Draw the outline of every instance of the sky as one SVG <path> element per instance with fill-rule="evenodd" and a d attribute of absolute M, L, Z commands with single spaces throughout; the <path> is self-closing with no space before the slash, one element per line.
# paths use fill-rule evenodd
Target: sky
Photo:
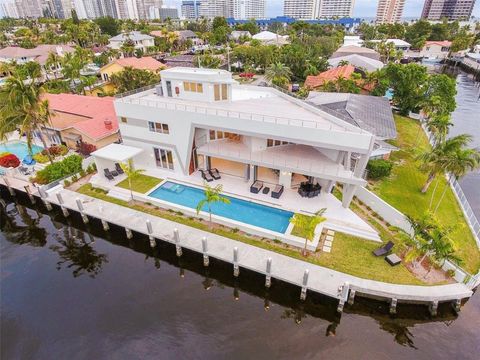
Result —
<path fill-rule="evenodd" d="M 354 13 L 354 17 L 375 17 L 378 0 L 355 0 Z M 404 11 L 404 17 L 412 17 L 419 18 L 422 10 L 423 6 L 425 0 L 406 0 Z M 266 0 L 266 13 L 267 17 L 274 17 L 283 14 L 283 0 Z M 476 17 L 480 17 L 480 1 L 476 1 L 476 3 L 472 15 Z M 174 5 L 178 6 L 181 4 L 181 0 L 164 0 L 164 5 Z"/>

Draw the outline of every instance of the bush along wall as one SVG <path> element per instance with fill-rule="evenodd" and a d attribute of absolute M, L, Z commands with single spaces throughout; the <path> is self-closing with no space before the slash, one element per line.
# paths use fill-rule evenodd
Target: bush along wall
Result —
<path fill-rule="evenodd" d="M 381 159 L 373 159 L 375 160 L 370 160 L 367 165 L 368 174 L 368 178 L 371 179 L 376 180 L 385 177 L 389 176 L 393 167 L 393 163 L 390 161 L 385 160 Z"/>
<path fill-rule="evenodd" d="M 71 155 L 60 161 L 46 166 L 44 169 L 37 171 L 36 176 L 32 180 L 39 184 L 47 184 L 52 182 L 77 173 L 82 170 L 82 162 L 83 158 L 78 155 Z"/>

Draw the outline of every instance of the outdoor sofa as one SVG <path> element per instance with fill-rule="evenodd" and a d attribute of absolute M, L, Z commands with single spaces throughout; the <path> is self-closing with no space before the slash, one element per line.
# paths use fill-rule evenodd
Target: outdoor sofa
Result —
<path fill-rule="evenodd" d="M 256 194 L 258 194 L 260 190 L 261 190 L 263 186 L 263 182 L 258 180 L 257 180 L 251 185 L 250 190 L 250 192 Z"/>
<path fill-rule="evenodd" d="M 285 186 L 277 184 L 273 190 L 272 189 L 271 196 L 272 198 L 279 199 L 282 194 L 284 190 L 284 187 Z"/>

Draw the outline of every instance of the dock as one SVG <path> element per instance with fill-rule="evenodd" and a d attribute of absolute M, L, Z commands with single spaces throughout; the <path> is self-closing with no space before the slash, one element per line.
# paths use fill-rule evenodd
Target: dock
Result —
<path fill-rule="evenodd" d="M 397 304 L 401 303 L 424 304 L 428 306 L 432 315 L 435 315 L 439 303 L 450 302 L 455 310 L 459 312 L 463 300 L 470 298 L 473 292 L 463 283 L 428 286 L 399 285 L 364 279 L 313 264 L 218 235 L 108 202 L 65 189 L 61 185 L 47 191 L 36 188 L 28 191 L 31 200 L 45 203 L 48 210 L 53 204 L 61 208 L 66 217 L 71 212 L 80 213 L 84 222 L 94 218 L 100 220 L 105 231 L 109 229 L 109 224 L 113 224 L 125 229 L 125 235 L 130 239 L 138 233 L 148 236 L 152 247 L 156 246 L 156 241 L 165 241 L 176 247 L 177 256 L 182 256 L 182 249 L 187 249 L 202 255 L 204 266 L 209 266 L 209 259 L 214 258 L 232 265 L 232 276 L 241 276 L 242 269 L 247 269 L 265 276 L 265 286 L 270 287 L 272 278 L 292 284 L 300 288 L 300 297 L 303 301 L 309 292 L 316 292 L 338 300 L 338 311 L 342 313 L 345 303 L 353 304 L 356 295 L 386 301 L 390 304 L 390 312 L 395 314 Z M 26 193 L 25 184 L 16 180 L 0 186 L 7 187 L 13 196 L 18 191 Z"/>

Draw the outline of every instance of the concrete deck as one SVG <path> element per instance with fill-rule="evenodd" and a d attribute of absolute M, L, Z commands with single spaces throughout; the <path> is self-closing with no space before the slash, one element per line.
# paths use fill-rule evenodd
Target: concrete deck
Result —
<path fill-rule="evenodd" d="M 47 200 L 52 203 L 59 204 L 56 192 L 60 193 L 64 201 L 63 207 L 71 210 L 78 211 L 77 199 L 81 202 L 83 208 L 83 214 L 106 221 L 113 224 L 175 244 L 174 229 L 178 229 L 180 246 L 201 253 L 205 254 L 202 248 L 202 238 L 206 236 L 208 243 L 206 255 L 234 264 L 234 249 L 239 250 L 236 265 L 259 273 L 268 275 L 266 271 L 267 259 L 271 259 L 271 268 L 270 275 L 274 278 L 299 286 L 303 289 L 317 292 L 339 300 L 339 305 L 342 309 L 349 295 L 352 300 L 356 292 L 366 296 L 384 299 L 391 301 L 392 306 L 396 306 L 397 302 L 423 303 L 435 306 L 440 302 L 453 301 L 459 306 L 461 299 L 469 298 L 473 292 L 461 283 L 433 286 L 398 285 L 363 279 L 285 256 L 271 251 L 266 250 L 167 220 L 97 199 L 86 196 L 59 187 L 49 191 Z M 23 192 L 23 183 L 15 179 L 9 183 L 15 188 Z M 147 220 L 152 224 L 152 231 L 149 235 Z M 303 276 L 308 269 L 308 282 Z"/>

